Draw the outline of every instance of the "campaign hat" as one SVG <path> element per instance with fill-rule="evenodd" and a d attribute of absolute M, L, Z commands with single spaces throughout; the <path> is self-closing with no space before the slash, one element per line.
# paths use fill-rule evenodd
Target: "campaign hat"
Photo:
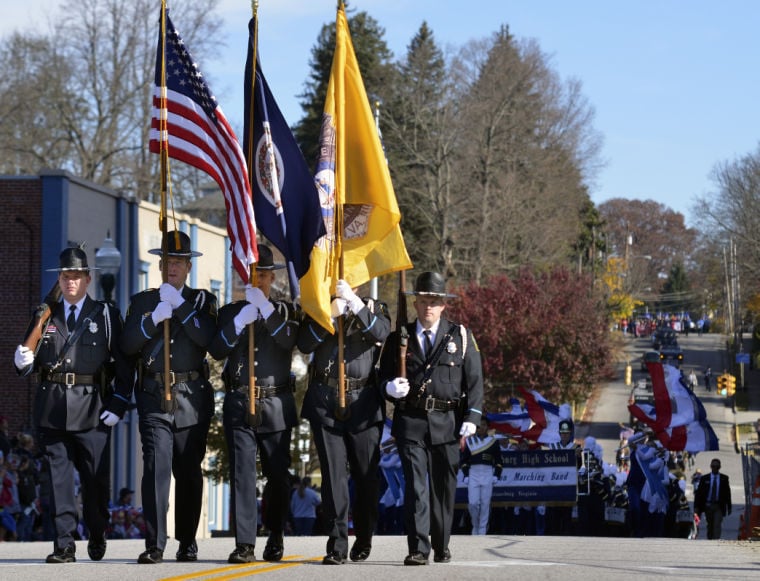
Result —
<path fill-rule="evenodd" d="M 49 272 L 80 271 L 98 270 L 98 267 L 91 267 L 88 265 L 87 256 L 83 249 L 79 247 L 67 247 L 59 254 L 59 266 L 56 268 L 45 269 Z"/>
<path fill-rule="evenodd" d="M 261 271 L 265 271 L 276 270 L 285 268 L 285 264 L 277 263 L 274 262 L 273 252 L 269 246 L 263 244 L 259 244 L 258 247 L 259 260 L 256 264 L 256 270 Z"/>
<path fill-rule="evenodd" d="M 171 256 L 188 258 L 202 256 L 202 253 L 191 249 L 191 241 L 189 236 L 185 232 L 175 230 L 166 233 L 167 239 L 167 255 Z M 161 248 L 156 248 L 148 250 L 149 253 L 154 255 L 163 256 L 163 243 Z"/>
<path fill-rule="evenodd" d="M 421 296 L 432 296 L 444 298 L 456 298 L 457 295 L 451 294 L 446 291 L 446 282 L 444 277 L 439 273 L 431 271 L 427 271 L 420 274 L 416 280 L 414 290 L 405 294 Z"/>

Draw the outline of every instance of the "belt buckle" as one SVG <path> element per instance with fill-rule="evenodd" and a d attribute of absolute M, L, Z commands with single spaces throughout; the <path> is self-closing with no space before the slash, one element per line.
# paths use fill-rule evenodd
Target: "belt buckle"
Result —
<path fill-rule="evenodd" d="M 254 398 L 257 399 L 261 399 L 262 395 L 262 389 L 260 385 L 255 385 L 254 388 Z"/>
<path fill-rule="evenodd" d="M 424 401 L 424 411 L 428 412 L 430 411 L 434 411 L 435 409 L 435 397 L 428 395 Z"/>
<path fill-rule="evenodd" d="M 76 384 L 75 383 L 75 373 L 71 372 L 66 372 L 64 378 L 64 383 L 67 387 L 71 387 Z"/>
<path fill-rule="evenodd" d="M 174 386 L 176 383 L 176 376 L 174 371 L 170 371 L 169 374 L 170 386 Z"/>

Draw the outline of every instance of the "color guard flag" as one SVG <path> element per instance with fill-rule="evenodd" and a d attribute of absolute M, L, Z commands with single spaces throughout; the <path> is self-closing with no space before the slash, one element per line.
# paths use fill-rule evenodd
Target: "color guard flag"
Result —
<path fill-rule="evenodd" d="M 502 433 L 516 435 L 521 435 L 530 428 L 531 422 L 529 414 L 521 406 L 518 398 L 510 398 L 511 409 L 507 412 L 491 413 L 486 414 L 486 418 L 488 422 L 488 426 Z"/>
<path fill-rule="evenodd" d="M 288 265 L 291 294 L 293 301 L 300 295 L 298 280 L 308 272 L 311 251 L 316 241 L 325 234 L 319 198 L 312 174 L 303 157 L 302 153 L 273 96 L 261 69 L 259 58 L 255 57 L 255 82 L 253 78 L 254 54 L 258 54 L 256 50 L 256 18 L 249 22 L 249 44 L 245 72 L 244 150 L 250 161 L 249 167 L 252 179 L 253 203 L 257 224 L 261 232 L 283 255 Z"/>
<path fill-rule="evenodd" d="M 192 56 L 171 21 L 167 12 L 159 33 L 149 148 L 155 154 L 167 149 L 169 157 L 182 161 L 208 174 L 218 185 L 223 193 L 227 214 L 227 228 L 231 244 L 233 265 L 245 283 L 250 279 L 250 265 L 257 262 L 256 229 L 245 157 L 236 137 Z"/>
<path fill-rule="evenodd" d="M 522 435 L 527 438 L 543 444 L 560 443 L 559 428 L 560 421 L 570 419 L 572 411 L 568 403 L 558 406 L 550 402 L 534 390 L 529 390 L 521 386 L 518 388 L 525 398 L 525 406 L 534 425 Z"/>
<path fill-rule="evenodd" d="M 331 320 L 330 299 L 340 274 L 340 262 L 342 257 L 343 270 L 342 277 L 354 288 L 378 276 L 412 267 L 400 230 L 400 214 L 386 161 L 353 48 L 342 2 L 337 12 L 336 31 L 336 44 L 325 104 L 320 142 L 320 151 L 315 178 L 327 234 L 318 240 L 312 251 L 310 268 L 301 281 L 302 308 L 323 328 L 335 331 Z M 336 221 L 343 224 L 343 231 L 337 232 Z"/>
<path fill-rule="evenodd" d="M 719 448 L 718 439 L 707 419 L 705 409 L 702 403 L 692 390 L 681 379 L 679 370 L 673 366 L 650 362 L 648 368 L 652 381 L 654 400 L 654 406 L 633 404 L 628 406 L 632 416 L 651 428 L 664 447 L 669 450 L 694 452 L 715 450 Z"/>

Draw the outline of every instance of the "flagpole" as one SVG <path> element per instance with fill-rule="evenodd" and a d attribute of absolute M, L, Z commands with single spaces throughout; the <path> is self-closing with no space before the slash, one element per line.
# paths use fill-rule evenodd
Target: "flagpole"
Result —
<path fill-rule="evenodd" d="M 168 205 L 167 201 L 168 181 L 168 112 L 166 78 L 166 0 L 161 1 L 161 18 L 160 29 L 162 50 L 161 59 L 161 78 L 159 103 L 160 113 L 159 129 L 160 133 L 160 195 L 161 199 L 160 220 L 160 228 L 162 236 L 162 258 L 161 262 L 162 270 L 162 283 L 168 283 L 168 232 L 167 221 Z M 170 318 L 163 320 L 163 379 L 164 391 L 162 405 L 163 412 L 172 413 L 176 410 L 176 403 L 173 399 L 171 379 L 170 328 Z"/>
<path fill-rule="evenodd" d="M 261 425 L 261 414 L 257 413 L 256 392 L 255 361 L 255 321 L 248 324 L 248 365 L 249 369 L 248 380 L 248 395 L 249 399 L 248 414 L 246 420 L 247 424 L 252 427 L 257 427 Z M 251 86 L 254 87 L 256 75 L 256 55 L 258 39 L 258 21 L 257 16 L 258 0 L 252 0 L 252 10 L 255 23 L 253 46 L 253 61 L 251 71 Z M 253 191 L 253 178 L 252 163 L 253 139 L 251 135 L 248 141 L 247 162 L 249 170 L 248 175 L 252 193 Z M 257 284 L 256 262 L 250 266 L 249 282 L 251 286 L 255 288 Z M 252 134 L 253 121 L 253 98 L 249 104 L 251 122 L 249 126 Z"/>
<path fill-rule="evenodd" d="M 344 216 L 343 207 L 345 200 L 345 145 L 343 133 L 344 127 L 337 125 L 345 120 L 345 89 L 343 80 L 344 70 L 337 77 L 335 90 L 336 94 L 335 102 L 336 110 L 335 120 L 336 126 L 336 137 L 335 198 L 336 202 L 335 211 L 335 232 L 336 248 L 338 252 L 338 279 L 344 279 L 344 262 L 342 242 L 344 223 Z M 345 352 L 344 322 L 345 316 L 342 312 L 338 317 L 338 401 L 335 413 L 337 419 L 346 420 L 349 416 L 349 410 L 346 404 Z M 338 1 L 338 13 L 344 10 L 343 1 Z M 337 47 L 337 20 L 336 22 L 336 49 Z"/>

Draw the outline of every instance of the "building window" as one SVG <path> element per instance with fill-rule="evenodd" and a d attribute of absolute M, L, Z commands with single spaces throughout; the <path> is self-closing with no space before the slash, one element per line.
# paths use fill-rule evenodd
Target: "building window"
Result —
<path fill-rule="evenodd" d="M 222 299 L 221 291 L 222 285 L 222 281 L 212 279 L 210 282 L 210 292 L 214 294 L 217 300 L 217 304 L 223 304 Z"/>
<path fill-rule="evenodd" d="M 146 261 L 139 261 L 138 280 L 139 287 L 139 291 L 143 291 L 148 289 L 149 279 L 149 273 L 150 263 Z"/>

